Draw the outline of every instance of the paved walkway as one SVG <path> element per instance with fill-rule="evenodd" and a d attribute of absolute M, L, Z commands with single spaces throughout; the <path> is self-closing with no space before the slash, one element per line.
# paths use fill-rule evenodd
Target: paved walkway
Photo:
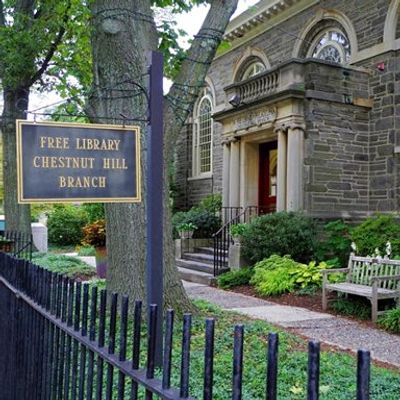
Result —
<path fill-rule="evenodd" d="M 298 307 L 285 306 L 241 294 L 226 291 L 199 284 L 183 282 L 189 296 L 194 299 L 203 299 L 220 306 L 224 309 L 237 312 L 253 318 L 261 319 L 312 339 L 346 350 L 356 352 L 358 348 L 370 350 L 373 359 L 393 365 L 400 368 L 400 336 L 390 334 L 382 330 L 369 328 L 357 322 L 329 314 L 314 312 Z"/>

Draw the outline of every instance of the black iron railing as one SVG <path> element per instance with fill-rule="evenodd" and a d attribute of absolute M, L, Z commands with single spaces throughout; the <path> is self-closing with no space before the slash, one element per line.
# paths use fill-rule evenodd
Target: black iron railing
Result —
<path fill-rule="evenodd" d="M 221 228 L 213 235 L 214 251 L 214 276 L 216 276 L 227 270 L 227 262 L 229 247 L 233 242 L 230 232 L 231 226 L 240 223 L 248 223 L 253 217 L 258 216 L 260 210 L 258 206 L 249 206 L 244 209 L 241 207 L 228 208 L 233 210 L 229 213 L 230 219 L 227 218 Z"/>
<path fill-rule="evenodd" d="M 5 231 L 2 236 L 9 241 L 9 245 L 1 249 L 1 250 L 11 254 L 16 257 L 25 259 L 30 260 L 32 259 L 33 239 L 31 234 L 21 232 L 11 231 Z"/>
<path fill-rule="evenodd" d="M 192 399 L 189 386 L 190 370 L 191 314 L 184 314 L 181 342 L 181 362 L 172 365 L 174 312 L 170 309 L 166 314 L 163 363 L 159 375 L 155 374 L 155 355 L 157 306 L 150 306 L 149 325 L 147 332 L 147 356 L 144 365 L 140 366 L 141 337 L 143 333 L 142 324 L 142 305 L 140 301 L 135 301 L 133 313 L 129 311 L 129 297 L 109 293 L 94 286 L 89 291 L 89 286 L 50 272 L 27 261 L 18 259 L 2 253 L 0 259 L 0 396 L 2 400 L 105 399 L 125 400 L 143 398 L 151 400 L 154 394 L 158 398 L 171 400 Z M 234 328 L 233 343 L 231 393 L 227 393 L 225 399 L 242 399 L 244 343 L 244 325 L 238 325 Z M 213 399 L 214 379 L 214 334 L 215 320 L 210 318 L 206 320 L 204 352 L 203 387 L 203 400 Z M 272 332 L 268 337 L 267 369 L 265 391 L 261 398 L 277 400 L 278 354 L 278 336 Z M 317 400 L 319 395 L 320 343 L 310 341 L 308 351 L 307 400 Z M 357 400 L 369 400 L 370 364 L 370 354 L 366 351 L 358 351 Z M 171 373 L 174 368 L 180 368 L 180 387 L 171 387 Z M 132 352 L 128 355 L 127 350 L 131 342 Z M 133 327 L 128 338 L 129 326 Z M 348 397 L 352 398 L 354 394 L 349 392 Z"/>

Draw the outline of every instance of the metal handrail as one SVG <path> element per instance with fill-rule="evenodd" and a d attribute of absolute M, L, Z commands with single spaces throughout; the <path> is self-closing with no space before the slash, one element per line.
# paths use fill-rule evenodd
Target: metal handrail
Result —
<path fill-rule="evenodd" d="M 243 211 L 236 215 L 228 221 L 215 233 L 212 236 L 214 244 L 214 276 L 219 275 L 224 268 L 225 259 L 226 253 L 229 249 L 229 247 L 232 242 L 232 238 L 229 231 L 230 226 L 239 223 L 244 216 L 243 222 L 246 222 L 246 214 L 252 210 L 256 210 L 256 214 L 258 215 L 259 209 L 257 206 L 247 206 Z"/>

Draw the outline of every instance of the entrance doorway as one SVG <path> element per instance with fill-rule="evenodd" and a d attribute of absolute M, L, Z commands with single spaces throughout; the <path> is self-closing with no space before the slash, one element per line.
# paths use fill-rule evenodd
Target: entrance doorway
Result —
<path fill-rule="evenodd" d="M 272 142 L 264 143 L 259 145 L 259 213 L 270 213 L 276 211 L 277 180 L 277 140 Z"/>

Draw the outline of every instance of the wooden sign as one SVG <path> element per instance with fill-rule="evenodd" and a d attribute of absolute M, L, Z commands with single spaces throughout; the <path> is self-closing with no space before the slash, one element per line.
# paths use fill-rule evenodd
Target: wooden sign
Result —
<path fill-rule="evenodd" d="M 42 122 L 38 123 L 24 120 L 17 120 L 17 150 L 18 184 L 18 203 L 55 202 L 141 202 L 140 147 L 139 127 L 133 126 L 124 127 L 112 125 Z"/>

